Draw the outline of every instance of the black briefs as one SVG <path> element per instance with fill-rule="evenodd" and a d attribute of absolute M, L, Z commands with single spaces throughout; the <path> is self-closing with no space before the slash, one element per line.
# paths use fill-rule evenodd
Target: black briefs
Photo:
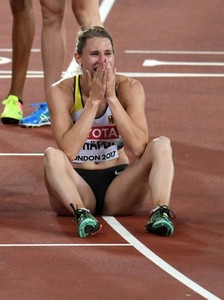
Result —
<path fill-rule="evenodd" d="M 108 169 L 96 170 L 86 170 L 82 169 L 74 168 L 77 173 L 84 179 L 91 188 L 94 194 L 96 199 L 96 203 L 95 214 L 99 215 L 103 213 L 102 212 L 104 204 L 104 198 L 108 187 L 115 177 L 121 172 L 128 166 L 127 164 L 124 164 L 113 167 L 107 168 Z"/>

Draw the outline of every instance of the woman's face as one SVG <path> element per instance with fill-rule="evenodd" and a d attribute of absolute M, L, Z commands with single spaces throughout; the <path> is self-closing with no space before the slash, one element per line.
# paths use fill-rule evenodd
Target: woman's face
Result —
<path fill-rule="evenodd" d="M 82 65 L 83 70 L 89 70 L 92 76 L 94 75 L 97 69 L 98 65 L 103 63 L 104 62 L 108 64 L 113 68 L 114 64 L 114 55 L 111 43 L 109 39 L 107 38 L 101 38 L 95 37 L 87 40 L 85 47 L 83 49 L 82 56 L 81 54 L 80 58 Z"/>

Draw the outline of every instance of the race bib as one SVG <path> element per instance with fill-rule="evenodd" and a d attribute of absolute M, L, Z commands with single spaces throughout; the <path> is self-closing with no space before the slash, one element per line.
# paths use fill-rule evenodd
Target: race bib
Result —
<path fill-rule="evenodd" d="M 117 146 L 115 145 L 114 145 L 107 148 L 102 147 L 102 145 L 100 149 L 92 149 L 91 151 L 85 150 L 81 150 L 73 162 L 77 163 L 90 162 L 101 162 L 111 160 L 117 158 L 118 156 Z"/>

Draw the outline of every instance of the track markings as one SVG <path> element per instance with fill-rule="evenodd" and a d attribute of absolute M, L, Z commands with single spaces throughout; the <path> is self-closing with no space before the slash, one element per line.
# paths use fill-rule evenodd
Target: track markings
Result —
<path fill-rule="evenodd" d="M 0 248 L 9 247 L 9 248 L 12 247 L 128 247 L 133 247 L 132 245 L 128 244 L 45 244 L 41 243 L 43 244 L 0 244 Z"/>
<path fill-rule="evenodd" d="M 11 62 L 11 59 L 6 57 L 0 57 L 0 64 L 6 64 Z"/>
<path fill-rule="evenodd" d="M 167 54 L 184 55 L 224 55 L 224 51 L 185 51 L 167 50 L 125 50 L 125 53 L 132 54 Z"/>
<path fill-rule="evenodd" d="M 116 72 L 119 74 L 130 77 L 139 78 L 151 78 L 176 77 L 176 78 L 180 77 L 197 77 L 195 78 L 204 77 L 215 77 L 219 78 L 220 77 L 224 77 L 224 73 L 176 73 L 168 72 L 170 73 L 156 72 Z M 27 78 L 43 78 L 43 76 L 44 76 L 42 71 L 37 72 L 33 71 L 29 71 L 27 74 Z M 2 73 L 0 71 L 0 79 L 10 79 L 12 74 L 8 73 L 4 74 L 4 70 Z M 66 74 L 66 76 L 70 76 L 69 72 L 64 74 Z"/>
<path fill-rule="evenodd" d="M 0 52 L 12 52 L 12 48 L 0 48 Z M 32 47 L 31 52 L 40 52 L 42 51 L 38 48 L 33 48 Z"/>
<path fill-rule="evenodd" d="M 44 153 L 0 153 L 0 156 L 23 156 L 27 157 L 34 156 L 44 156 Z"/>
<path fill-rule="evenodd" d="M 171 77 L 171 78 L 174 77 L 195 77 L 199 78 L 200 77 L 224 77 L 224 73 L 159 73 L 155 72 L 151 73 L 141 72 L 118 72 L 118 73 L 129 77 L 142 78 L 146 78 Z"/>
<path fill-rule="evenodd" d="M 103 217 L 104 220 L 123 238 L 130 244 L 138 251 L 148 259 L 151 261 L 164 271 L 166 272 L 173 277 L 178 281 L 185 285 L 199 294 L 203 297 L 210 300 L 222 300 L 202 287 L 177 270 L 170 265 L 165 261 L 158 256 L 143 244 L 137 239 L 123 226 L 113 217 Z"/>
<path fill-rule="evenodd" d="M 150 59 L 143 61 L 143 66 L 146 67 L 166 66 L 224 66 L 224 63 L 222 62 L 191 62 L 169 61 L 162 61 Z"/>

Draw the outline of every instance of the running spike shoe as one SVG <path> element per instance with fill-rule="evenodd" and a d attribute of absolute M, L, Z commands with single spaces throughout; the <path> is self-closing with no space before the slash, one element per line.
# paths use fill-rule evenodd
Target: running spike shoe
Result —
<path fill-rule="evenodd" d="M 78 227 L 78 232 L 80 237 L 83 238 L 96 233 L 100 230 L 102 226 L 95 218 L 90 212 L 89 210 L 83 208 L 81 209 L 75 209 L 74 205 L 71 203 L 70 205 L 73 209 L 76 221 L 77 221 Z"/>
<path fill-rule="evenodd" d="M 50 125 L 50 114 L 48 108 L 48 106 L 46 102 L 42 102 L 44 103 L 39 103 L 31 104 L 30 107 L 38 107 L 32 114 L 20 120 L 19 125 L 23 127 L 31 128 L 40 127 L 46 125 Z"/>
<path fill-rule="evenodd" d="M 20 100 L 17 96 L 13 95 L 9 95 L 6 99 L 2 101 L 2 104 L 5 106 L 3 111 L 1 115 L 1 120 L 3 124 L 18 124 L 21 119 L 23 118 L 22 105 L 22 100 Z"/>
<path fill-rule="evenodd" d="M 152 212 L 146 225 L 145 224 L 145 229 L 149 232 L 164 236 L 172 236 L 174 232 L 174 226 L 170 218 L 174 219 L 176 217 L 173 211 L 172 211 L 165 205 L 161 205 L 163 206 L 159 206 L 156 210 L 152 211 Z M 170 213 L 170 212 L 172 213 L 172 218 Z"/>

